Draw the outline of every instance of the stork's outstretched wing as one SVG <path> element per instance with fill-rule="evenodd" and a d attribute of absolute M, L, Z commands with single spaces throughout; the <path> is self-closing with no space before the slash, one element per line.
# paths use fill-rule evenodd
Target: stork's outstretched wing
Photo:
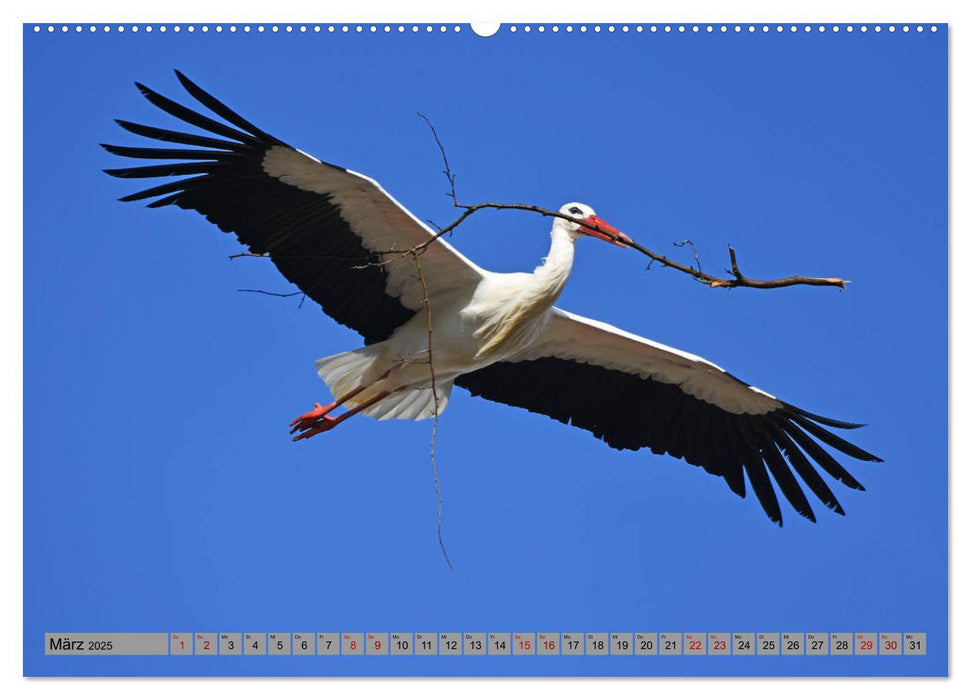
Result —
<path fill-rule="evenodd" d="M 736 494 L 745 496 L 745 475 L 767 515 L 781 526 L 782 514 L 769 474 L 785 497 L 800 514 L 815 522 L 815 515 L 795 475 L 828 507 L 843 515 L 842 507 L 809 458 L 829 475 L 853 489 L 864 489 L 820 443 L 859 460 L 883 461 L 820 426 L 843 429 L 862 427 L 808 413 L 750 386 L 703 359 L 630 334 L 606 324 L 555 309 L 552 318 L 537 341 L 515 361 L 501 362 L 457 378 L 456 383 L 478 396 L 541 413 L 589 431 L 616 449 L 649 448 L 657 454 L 667 453 L 722 477 Z"/>
<path fill-rule="evenodd" d="M 138 136 L 195 148 L 102 146 L 111 153 L 129 158 L 157 160 L 165 163 L 105 170 L 108 174 L 122 178 L 178 178 L 124 197 L 122 201 L 156 198 L 148 207 L 173 205 L 198 211 L 225 232 L 233 232 L 252 253 L 268 254 L 281 272 L 336 320 L 362 333 L 367 344 L 383 340 L 422 307 L 423 292 L 412 258 L 380 251 L 403 250 L 428 241 L 434 233 L 368 177 L 318 160 L 295 149 L 251 124 L 176 71 L 179 80 L 191 97 L 230 125 L 193 111 L 137 83 L 143 95 L 156 107 L 205 133 L 185 133 L 118 120 L 122 127 Z M 437 298 L 453 289 L 474 289 L 483 271 L 440 238 L 423 252 L 423 269 L 430 296 Z"/>

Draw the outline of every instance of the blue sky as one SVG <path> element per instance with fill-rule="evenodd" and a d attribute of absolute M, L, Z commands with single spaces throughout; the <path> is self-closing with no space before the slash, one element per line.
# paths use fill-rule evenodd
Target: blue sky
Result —
<path fill-rule="evenodd" d="M 67 34 L 24 34 L 25 672 L 30 675 L 190 674 L 583 675 L 917 675 L 946 673 L 947 215 L 946 33 L 509 35 L 480 39 L 466 30 L 458 35 Z M 719 480 L 669 457 L 613 451 L 580 430 L 455 391 L 440 426 L 436 452 L 445 502 L 444 533 L 455 570 L 447 570 L 435 537 L 435 496 L 428 454 L 430 423 L 351 421 L 327 435 L 294 446 L 285 425 L 326 395 L 312 360 L 361 343 L 309 303 L 237 292 L 240 288 L 293 291 L 266 261 L 226 259 L 240 247 L 195 213 L 116 202 L 134 188 L 99 172 L 120 163 L 97 143 L 137 143 L 111 122 L 116 117 L 171 127 L 176 124 L 138 96 L 135 79 L 180 100 L 176 67 L 261 127 L 306 152 L 371 175 L 421 218 L 451 220 L 439 155 L 417 111 L 430 115 L 445 142 L 463 201 L 525 201 L 552 208 L 579 199 L 649 248 L 688 259 L 672 242 L 693 239 L 706 271 L 721 271 L 731 243 L 749 276 L 836 275 L 854 280 L 848 290 L 713 291 L 611 246 L 585 240 L 560 306 L 695 353 L 807 411 L 869 424 L 851 437 L 886 463 L 845 463 L 868 490 L 863 494 L 834 485 L 847 517 L 818 508 L 814 526 L 784 506 L 785 528 L 771 526 L 753 497 L 740 500 Z M 195 659 L 50 659 L 40 653 L 43 631 L 927 631 L 930 653 L 914 658 Z M 548 250 L 548 220 L 503 212 L 475 215 L 451 239 L 464 253 L 491 270 L 531 270 Z"/>

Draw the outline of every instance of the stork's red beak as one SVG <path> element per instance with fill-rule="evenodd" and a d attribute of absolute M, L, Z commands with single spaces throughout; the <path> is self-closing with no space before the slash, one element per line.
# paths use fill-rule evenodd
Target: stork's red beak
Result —
<path fill-rule="evenodd" d="M 624 242 L 632 242 L 632 239 L 610 224 L 596 216 L 592 215 L 583 219 L 584 224 L 581 225 L 580 229 L 582 233 L 586 234 L 613 244 L 623 248 L 629 248 Z"/>

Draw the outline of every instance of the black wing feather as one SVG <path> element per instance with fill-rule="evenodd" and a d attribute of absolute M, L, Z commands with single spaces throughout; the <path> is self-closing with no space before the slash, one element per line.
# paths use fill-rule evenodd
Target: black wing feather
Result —
<path fill-rule="evenodd" d="M 239 147 L 236 143 L 204 136 L 143 125 L 116 118 L 115 122 L 120 126 L 133 134 L 165 142 L 192 145 L 208 148 L 224 149 L 230 152 Z M 110 147 L 102 144 L 106 148 Z"/>
<path fill-rule="evenodd" d="M 744 472 L 744 461 L 749 452 L 737 430 L 733 427 L 734 416 L 726 414 L 723 416 L 725 423 L 724 429 L 728 442 L 727 453 L 733 457 L 732 463 L 725 468 L 723 477 L 732 491 L 742 498 L 746 496 Z"/>
<path fill-rule="evenodd" d="M 115 177 L 125 178 L 167 177 L 184 175 L 212 173 L 218 166 L 218 162 L 204 161 L 205 162 L 173 163 L 159 165 L 112 169 L 105 169 L 104 172 Z"/>
<path fill-rule="evenodd" d="M 238 156 L 230 151 L 190 149 L 171 149 L 128 147 L 115 146 L 107 144 L 100 144 L 104 149 L 113 154 L 138 159 L 187 159 L 216 161 L 230 159 Z"/>
<path fill-rule="evenodd" d="M 245 132 L 254 136 L 261 141 L 282 145 L 282 143 L 241 116 L 217 99 L 203 90 L 179 71 L 175 70 L 176 76 L 185 89 L 200 103 L 216 114 Z"/>
<path fill-rule="evenodd" d="M 806 497 L 785 460 L 774 442 L 767 440 L 763 448 L 763 457 L 770 472 L 786 498 L 799 514 L 816 523 L 815 515 Z"/>
<path fill-rule="evenodd" d="M 804 483 L 808 486 L 815 496 L 829 508 L 841 515 L 846 515 L 832 491 L 804 455 L 785 432 L 776 427 L 775 434 L 777 442 L 780 446 L 783 453 Z"/>
<path fill-rule="evenodd" d="M 752 487 L 760 504 L 770 520 L 782 526 L 783 522 L 780 506 L 776 495 L 769 478 L 763 458 L 756 452 L 746 458 L 745 469 Z"/>
<path fill-rule="evenodd" d="M 118 201 L 127 202 L 145 199 L 177 191 L 180 192 L 191 186 L 197 186 L 202 183 L 200 182 L 212 177 L 207 174 L 198 177 L 184 180 L 175 180 L 150 188 L 121 197 Z"/>

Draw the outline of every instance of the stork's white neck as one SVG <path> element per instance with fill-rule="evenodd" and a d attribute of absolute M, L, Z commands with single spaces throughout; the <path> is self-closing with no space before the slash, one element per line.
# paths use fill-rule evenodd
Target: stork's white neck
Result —
<path fill-rule="evenodd" d="M 481 324 L 474 334 L 484 342 L 476 354 L 477 358 L 508 355 L 523 349 L 536 338 L 544 326 L 551 308 L 564 288 L 572 267 L 576 234 L 559 225 L 558 218 L 551 232 L 552 241 L 550 250 L 542 265 L 538 266 L 530 276 L 515 276 L 516 283 L 508 285 L 502 292 L 487 303 Z"/>
<path fill-rule="evenodd" d="M 557 219 L 552 228 L 551 235 L 551 246 L 544 263 L 534 270 L 534 279 L 540 293 L 555 303 L 570 276 L 574 259 L 575 245 L 577 234 L 563 226 L 561 220 Z"/>

